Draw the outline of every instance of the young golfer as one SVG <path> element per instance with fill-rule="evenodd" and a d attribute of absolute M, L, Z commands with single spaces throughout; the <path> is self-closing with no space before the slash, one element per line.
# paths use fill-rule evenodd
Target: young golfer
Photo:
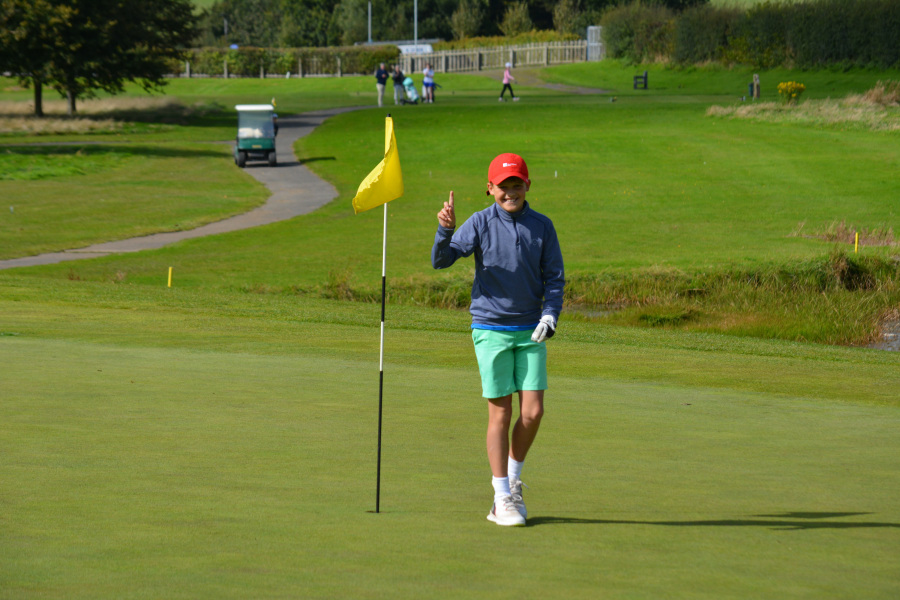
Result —
<path fill-rule="evenodd" d="M 525 199 L 531 183 L 525 161 L 517 154 L 500 154 L 489 164 L 487 194 L 496 201 L 489 207 L 474 214 L 457 230 L 453 191 L 437 215 L 439 223 L 432 252 L 432 262 L 435 269 L 448 268 L 459 258 L 475 255 L 475 272 L 470 309 L 472 316 L 472 334 L 483 387 L 483 395 L 488 401 L 487 454 L 493 476 L 494 502 L 487 518 L 501 526 L 524 526 L 527 514 L 523 499 L 521 475 L 523 463 L 537 433 L 544 411 L 543 399 L 547 381 L 545 340 L 554 334 L 563 302 L 564 268 L 559 242 L 551 220 L 533 210 Z M 511 395 L 518 394 L 519 416 L 510 432 L 513 411 Z"/>

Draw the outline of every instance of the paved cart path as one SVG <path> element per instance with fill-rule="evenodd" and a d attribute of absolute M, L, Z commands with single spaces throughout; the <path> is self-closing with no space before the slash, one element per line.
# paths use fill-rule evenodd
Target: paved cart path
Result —
<path fill-rule="evenodd" d="M 265 204 L 245 213 L 190 230 L 160 233 L 134 238 L 97 244 L 88 247 L 5 260 L 0 260 L 0 269 L 49 264 L 160 248 L 179 241 L 245 229 L 288 219 L 308 213 L 328 203 L 338 195 L 336 189 L 313 173 L 297 160 L 293 152 L 294 142 L 312 131 L 329 117 L 359 108 L 336 108 L 279 118 L 279 133 L 276 139 L 276 150 L 278 158 L 278 167 L 272 168 L 262 163 L 249 163 L 245 170 L 268 187 L 271 193 Z"/>

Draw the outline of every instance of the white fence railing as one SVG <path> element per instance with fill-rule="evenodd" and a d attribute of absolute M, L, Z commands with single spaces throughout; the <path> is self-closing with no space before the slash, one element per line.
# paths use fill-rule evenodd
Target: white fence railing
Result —
<path fill-rule="evenodd" d="M 544 66 L 588 61 L 588 43 L 582 39 L 577 41 L 537 43 L 500 47 L 440 51 L 426 54 L 404 55 L 399 56 L 399 63 L 404 73 L 421 72 L 429 62 L 435 71 L 441 73 L 467 72 L 494 69 L 502 69 L 508 61 L 515 67 Z"/>
<path fill-rule="evenodd" d="M 588 40 L 537 43 L 509 46 L 440 51 L 424 54 L 401 54 L 397 60 L 404 73 L 420 73 L 429 62 L 437 73 L 469 72 L 504 68 L 507 62 L 516 67 L 546 66 L 604 59 L 605 54 L 600 35 L 600 27 L 591 27 L 588 31 Z M 327 58 L 309 57 L 299 58 L 292 71 L 268 72 L 260 65 L 259 78 L 290 77 L 338 77 L 354 73 L 345 72 L 340 55 Z M 222 60 L 222 68 L 216 73 L 204 73 L 195 69 L 190 61 L 185 61 L 183 73 L 171 73 L 168 77 L 233 77 L 227 58 Z"/>

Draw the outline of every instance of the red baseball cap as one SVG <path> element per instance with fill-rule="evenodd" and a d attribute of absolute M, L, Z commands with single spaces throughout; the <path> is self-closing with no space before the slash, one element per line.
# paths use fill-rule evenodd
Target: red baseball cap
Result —
<path fill-rule="evenodd" d="M 496 186 L 511 177 L 517 177 L 521 179 L 530 187 L 530 182 L 527 165 L 522 157 L 516 154 L 510 153 L 499 154 L 490 164 L 489 169 L 489 181 Z"/>

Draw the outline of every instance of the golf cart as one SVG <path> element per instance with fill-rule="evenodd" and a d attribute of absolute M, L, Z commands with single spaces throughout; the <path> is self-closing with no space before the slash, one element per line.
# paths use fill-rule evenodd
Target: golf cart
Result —
<path fill-rule="evenodd" d="M 238 112 L 238 130 L 234 153 L 234 160 L 239 167 L 243 168 L 248 160 L 266 160 L 270 166 L 276 166 L 275 137 L 277 133 L 276 115 L 274 111 L 274 106 L 270 104 L 261 104 L 259 105 L 236 105 L 235 108 Z"/>

